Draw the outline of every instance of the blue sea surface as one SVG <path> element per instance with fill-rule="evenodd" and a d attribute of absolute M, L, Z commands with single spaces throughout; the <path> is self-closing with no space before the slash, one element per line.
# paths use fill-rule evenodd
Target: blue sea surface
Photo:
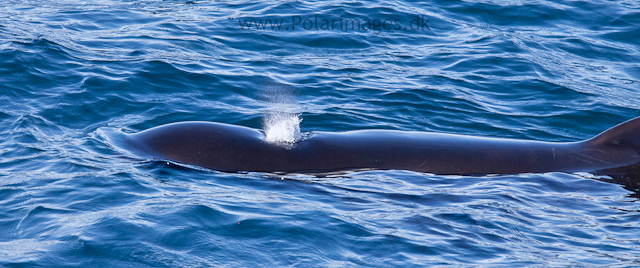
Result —
<path fill-rule="evenodd" d="M 580 141 L 640 114 L 640 2 L 634 0 L 606 1 L 398 1 L 151 1 L 67 0 L 63 1 L 1 0 L 0 9 L 0 267 L 362 267 L 486 266 L 491 267 L 546 266 L 640 266 L 640 178 L 623 181 L 580 173 L 553 173 L 491 176 L 444 176 L 397 170 L 349 172 L 324 176 L 298 174 L 228 173 L 131 157 L 109 143 L 102 133 L 111 127 L 132 133 L 168 123 L 184 121 L 212 121 L 263 129 L 266 116 L 277 111 L 300 115 L 302 132 L 383 129 L 439 132 L 494 137 L 560 141 Z"/>

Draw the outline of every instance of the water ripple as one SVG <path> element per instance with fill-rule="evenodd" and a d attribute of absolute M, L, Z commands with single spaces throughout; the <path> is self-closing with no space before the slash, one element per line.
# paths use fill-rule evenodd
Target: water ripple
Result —
<path fill-rule="evenodd" d="M 203 120 L 263 128 L 266 114 L 284 112 L 301 116 L 300 132 L 376 129 L 415 130 L 554 141 L 573 141 L 589 138 L 607 128 L 638 115 L 640 74 L 639 9 L 638 1 L 487 1 L 408 3 L 400 1 L 336 2 L 78 1 L 5 1 L 0 8 L 0 243 L 0 266 L 257 266 L 422 267 L 426 264 L 461 266 L 637 266 L 640 246 L 637 180 L 559 173 L 500 176 L 440 176 L 403 171 L 365 171 L 323 176 L 225 173 L 133 158 L 108 145 L 102 133 L 110 129 L 134 132 L 171 122 Z M 428 21 L 428 30 L 326 30 L 296 26 L 295 30 L 241 29 L 247 19 L 283 19 L 290 25 L 295 15 L 303 19 L 398 19 L 403 27 L 422 14 Z M 287 92 L 287 108 L 275 105 L 278 93 Z"/>

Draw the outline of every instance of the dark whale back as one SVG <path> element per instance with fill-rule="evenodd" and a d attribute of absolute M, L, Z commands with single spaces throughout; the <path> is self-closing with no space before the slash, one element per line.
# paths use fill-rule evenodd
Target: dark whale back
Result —
<path fill-rule="evenodd" d="M 612 128 L 587 141 L 562 143 L 479 137 L 449 134 L 383 130 L 369 130 L 332 133 L 320 132 L 294 144 L 283 144 L 267 142 L 262 132 L 251 128 L 224 124 L 204 122 L 187 122 L 164 125 L 137 133 L 124 135 L 121 146 L 142 157 L 184 163 L 222 171 L 298 172 L 309 173 L 364 169 L 396 169 L 441 174 L 503 174 L 557 172 L 576 172 L 583 171 L 596 173 L 631 174 L 636 172 L 639 165 L 640 119 L 636 118 Z"/>

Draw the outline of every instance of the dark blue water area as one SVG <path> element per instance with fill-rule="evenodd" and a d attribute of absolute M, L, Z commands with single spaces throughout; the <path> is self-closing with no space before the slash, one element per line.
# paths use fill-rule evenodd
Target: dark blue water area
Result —
<path fill-rule="evenodd" d="M 638 179 L 622 181 L 583 173 L 559 173 L 483 176 L 443 176 L 405 171 L 362 171 L 320 176 L 298 174 L 228 173 L 131 157 L 104 139 L 104 131 L 116 129 L 131 133 L 167 123 L 186 121 L 212 121 L 262 129 L 266 114 L 283 110 L 300 115 L 302 132 L 371 129 L 411 130 L 552 141 L 574 141 L 587 139 L 610 127 L 640 115 L 640 4 L 636 1 L 435 1 L 424 2 L 384 1 L 23 1 L 3 0 L 0 11 L 0 266 L 11 267 L 271 267 L 275 266 L 368 267 L 478 266 L 497 267 L 538 266 L 640 266 L 640 211 Z"/>

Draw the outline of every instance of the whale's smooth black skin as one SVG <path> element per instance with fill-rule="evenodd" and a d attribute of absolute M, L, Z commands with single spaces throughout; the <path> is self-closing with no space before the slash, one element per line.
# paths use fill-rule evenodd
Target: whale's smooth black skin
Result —
<path fill-rule="evenodd" d="M 164 160 L 193 165 L 221 171 L 234 172 L 319 173 L 366 169 L 403 170 L 449 175 L 510 174 L 556 172 L 589 172 L 597 174 L 637 175 L 640 170 L 640 117 L 616 126 L 591 139 L 577 142 L 549 142 L 468 136 L 462 135 L 384 130 L 367 130 L 336 133 L 316 133 L 308 138 L 293 144 L 283 144 L 267 142 L 262 131 L 246 127 L 206 122 L 186 122 L 164 125 L 133 134 L 125 134 L 120 142 L 121 146 L 139 156 L 152 159 Z"/>

